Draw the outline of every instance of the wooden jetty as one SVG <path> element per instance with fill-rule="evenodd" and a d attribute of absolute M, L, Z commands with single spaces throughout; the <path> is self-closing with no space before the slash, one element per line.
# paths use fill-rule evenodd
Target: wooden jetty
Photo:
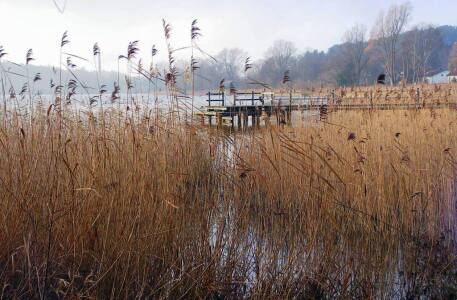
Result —
<path fill-rule="evenodd" d="M 294 95 L 294 94 L 275 96 L 275 93 L 261 93 L 252 91 L 248 93 L 244 92 L 237 92 L 228 97 L 222 92 L 215 93 L 211 92 L 207 93 L 208 99 L 207 98 L 208 105 L 203 107 L 197 114 L 201 119 L 202 124 L 216 125 L 220 126 L 224 125 L 241 128 L 246 128 L 249 124 L 253 126 L 259 126 L 263 117 L 268 122 L 271 116 L 275 116 L 278 124 L 290 124 L 292 111 L 318 111 L 321 119 L 326 119 L 328 112 L 338 110 L 363 110 L 374 109 L 379 110 L 402 109 L 439 108 L 457 108 L 457 103 L 394 103 L 374 104 L 369 101 L 365 104 L 342 104 L 335 100 L 335 94 L 323 97 L 315 96 Z"/>
<path fill-rule="evenodd" d="M 228 103 L 228 97 L 223 93 L 217 93 L 209 92 L 207 101 L 208 105 L 202 108 L 201 112 L 196 113 L 201 117 L 202 124 L 212 124 L 235 126 L 242 128 L 247 127 L 249 123 L 253 126 L 259 126 L 261 117 L 267 117 L 276 116 L 279 123 L 291 123 L 291 111 L 304 110 L 321 109 L 328 105 L 328 97 L 309 97 L 293 95 L 279 96 L 275 97 L 273 93 L 245 92 L 238 92 L 231 95 L 231 103 Z"/>

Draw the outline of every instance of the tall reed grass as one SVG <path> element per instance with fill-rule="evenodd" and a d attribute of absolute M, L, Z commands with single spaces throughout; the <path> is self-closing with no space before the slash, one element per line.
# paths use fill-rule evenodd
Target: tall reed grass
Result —
<path fill-rule="evenodd" d="M 96 96 L 90 94 L 86 85 L 79 81 L 73 60 L 84 61 L 82 57 L 65 52 L 70 42 L 68 32 L 63 34 L 60 45 L 60 65 L 50 83 L 54 102 L 46 103 L 34 89 L 27 66 L 33 59 L 31 49 L 26 56 L 26 83 L 18 97 L 9 77 L 19 76 L 4 67 L 6 51 L 0 46 L 0 76 L 3 105 L 0 129 L 0 298 L 25 299 L 71 298 L 236 299 L 372 299 L 457 298 L 457 207 L 457 111 L 452 109 L 393 111 L 331 111 L 323 121 L 307 121 L 295 127 L 268 125 L 263 129 L 238 132 L 207 128 L 188 120 L 193 117 L 197 63 L 195 53 L 207 55 L 196 42 L 201 33 L 196 20 L 191 25 L 191 46 L 173 50 L 170 40 L 171 25 L 163 20 L 169 66 L 161 75 L 154 60 L 147 71 L 137 57 L 139 41 L 130 42 L 126 55 L 118 56 L 118 78 L 107 104 L 104 95 L 108 93 L 102 78 L 101 48 L 96 43 L 92 51 L 97 80 Z M 175 65 L 175 51 L 191 49 L 192 96 L 183 95 L 175 82 L 181 74 Z M 398 100 L 454 101 L 453 86 L 433 90 L 435 98 L 405 98 L 406 88 L 380 89 L 385 101 Z M 337 90 L 341 101 L 356 101 L 379 87 L 350 90 Z M 140 76 L 148 79 L 148 104 L 141 106 L 133 85 Z M 168 107 L 158 108 L 157 82 L 165 82 Z M 73 105 L 78 89 L 83 89 L 88 98 L 88 110 Z M 126 92 L 120 89 L 120 65 L 126 62 Z M 292 99 L 293 87 L 287 71 L 283 82 Z M 252 66 L 249 57 L 245 62 L 245 79 Z M 122 107 L 120 101 L 126 95 L 127 106 Z M 150 107 L 150 94 L 153 90 L 154 105 Z M 312 93 L 330 93 L 323 88 Z M 32 82 L 43 79 L 37 73 Z M 152 59 L 158 53 L 153 46 Z M 440 98 L 443 90 L 449 98 Z M 220 89 L 226 89 L 222 79 Z"/>
<path fill-rule="evenodd" d="M 2 196 L 0 220 L 0 258 L 2 297 L 16 298 L 287 298 L 413 298 L 422 295 L 441 298 L 455 296 L 456 280 L 456 226 L 457 168 L 456 111 L 341 112 L 330 114 L 327 121 L 296 128 L 269 127 L 258 131 L 230 134 L 177 123 L 159 115 L 143 115 L 139 118 L 127 117 L 115 111 L 105 111 L 103 115 L 82 115 L 66 110 L 62 114 L 37 107 L 31 124 L 16 114 L 0 126 L 0 192 Z M 63 116 L 62 128 L 56 120 Z"/>

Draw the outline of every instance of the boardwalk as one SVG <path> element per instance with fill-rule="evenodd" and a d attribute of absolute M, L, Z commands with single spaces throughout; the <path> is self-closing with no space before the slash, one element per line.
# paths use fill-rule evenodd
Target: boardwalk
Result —
<path fill-rule="evenodd" d="M 272 93 L 260 93 L 256 92 L 244 93 L 235 93 L 230 104 L 225 93 L 209 93 L 208 95 L 208 105 L 202 108 L 202 111 L 196 114 L 201 117 L 202 124 L 236 126 L 240 128 L 245 127 L 250 123 L 254 126 L 260 125 L 260 118 L 264 116 L 269 118 L 273 116 L 277 118 L 278 123 L 286 124 L 291 122 L 291 113 L 294 111 L 318 111 L 321 119 L 325 119 L 329 111 L 342 110 L 367 110 L 371 109 L 378 110 L 405 109 L 438 108 L 457 108 L 457 104 L 453 103 L 389 103 L 375 104 L 371 103 L 361 104 L 342 104 L 335 100 L 334 96 L 320 97 L 297 95 L 286 95 L 276 96 Z"/>

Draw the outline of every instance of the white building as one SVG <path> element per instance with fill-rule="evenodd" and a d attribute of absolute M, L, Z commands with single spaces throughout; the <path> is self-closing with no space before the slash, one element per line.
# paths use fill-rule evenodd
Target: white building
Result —
<path fill-rule="evenodd" d="M 444 71 L 429 77 L 426 77 L 426 82 L 430 84 L 438 84 L 447 83 L 451 80 L 448 77 L 450 73 L 449 71 Z"/>
<path fill-rule="evenodd" d="M 457 69 L 455 69 L 455 70 L 449 73 L 448 76 L 448 82 L 451 83 L 457 83 Z"/>

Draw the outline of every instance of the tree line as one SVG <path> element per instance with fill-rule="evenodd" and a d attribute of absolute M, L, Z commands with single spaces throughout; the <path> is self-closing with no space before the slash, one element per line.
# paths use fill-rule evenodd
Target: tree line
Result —
<path fill-rule="evenodd" d="M 208 58 L 199 62 L 199 69 L 197 73 L 200 78 L 197 84 L 199 90 L 215 88 L 221 79 L 243 89 L 251 85 L 260 85 L 274 88 L 282 85 L 284 73 L 288 71 L 294 86 L 299 87 L 318 85 L 335 85 L 342 86 L 367 85 L 375 83 L 377 78 L 381 74 L 386 74 L 387 84 L 408 83 L 422 83 L 426 77 L 448 69 L 457 68 L 457 48 L 454 44 L 457 40 L 457 28 L 450 26 L 437 26 L 422 24 L 409 27 L 412 10 L 412 5 L 408 2 L 400 5 L 393 5 L 385 12 L 381 12 L 370 31 L 364 24 L 356 24 L 343 35 L 341 44 L 331 47 L 327 52 L 314 50 L 300 53 L 292 42 L 283 40 L 276 41 L 266 52 L 265 57 L 252 63 L 252 67 L 248 72 L 244 72 L 244 64 L 248 54 L 240 48 L 223 49 L 216 57 L 216 61 Z"/>
<path fill-rule="evenodd" d="M 344 86 L 369 85 L 374 84 L 380 74 L 386 74 L 387 84 L 408 83 L 422 83 L 425 77 L 447 70 L 457 75 L 457 27 L 421 24 L 409 26 L 413 7 L 407 2 L 402 4 L 393 5 L 385 12 L 381 12 L 371 28 L 361 24 L 356 24 L 344 33 L 340 43 L 325 51 L 311 50 L 299 52 L 293 42 L 284 40 L 275 41 L 265 53 L 264 57 L 256 60 L 251 59 L 246 51 L 238 48 L 227 48 L 214 55 L 192 56 L 192 60 L 178 60 L 172 64 L 176 67 L 177 85 L 183 93 L 189 94 L 193 91 L 204 91 L 222 88 L 239 89 L 249 89 L 254 88 L 271 89 L 283 86 L 287 76 L 287 84 L 297 88 L 316 86 Z M 95 91 L 100 82 L 123 91 L 129 89 L 140 93 L 146 91 L 151 83 L 140 74 L 129 76 L 120 75 L 119 71 L 106 72 L 102 70 L 92 71 L 80 68 L 72 64 L 72 74 L 64 70 L 64 78 L 72 78 L 75 73 L 88 92 Z M 40 75 L 38 80 L 34 80 L 29 84 L 33 90 L 47 93 L 57 75 L 57 68 L 27 65 L 28 73 Z M 5 69 L 11 76 L 11 83 L 17 91 L 24 90 L 24 82 L 23 65 L 4 61 Z M 151 73 L 166 74 L 169 62 L 158 62 Z M 154 82 L 161 91 L 165 90 L 164 81 Z M 137 63 L 138 69 L 142 69 L 141 58 Z M 154 48 L 154 56 L 158 51 Z"/>

